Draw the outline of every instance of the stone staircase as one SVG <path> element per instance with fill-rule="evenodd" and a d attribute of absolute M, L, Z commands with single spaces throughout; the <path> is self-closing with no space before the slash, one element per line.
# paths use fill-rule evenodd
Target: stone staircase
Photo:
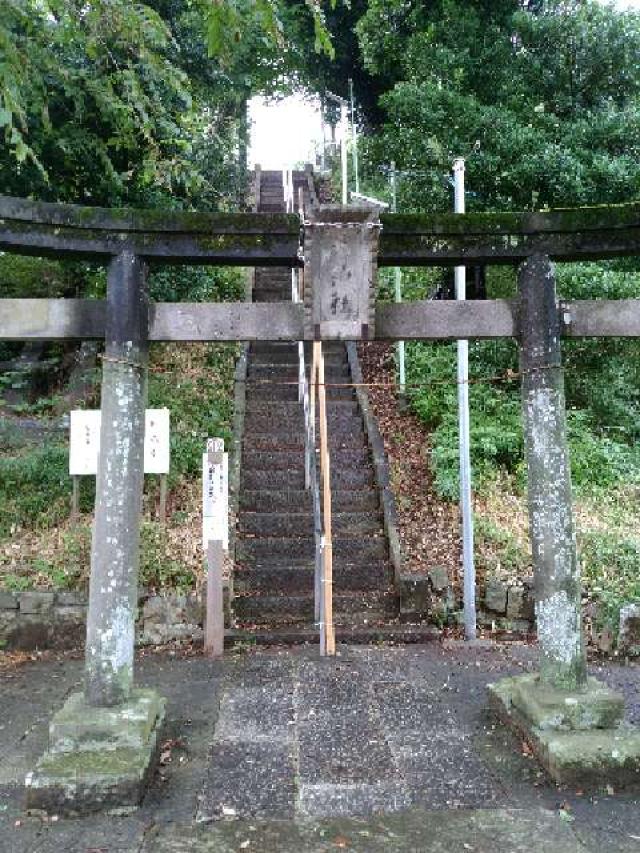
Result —
<path fill-rule="evenodd" d="M 296 343 L 253 343 L 248 351 L 246 400 L 236 544 L 234 584 L 234 609 L 237 627 L 270 632 L 292 630 L 296 636 L 314 633 L 314 547 L 312 497 L 304 488 L 304 417 L 302 404 L 298 402 L 298 351 Z M 327 387 L 328 429 L 332 477 L 334 575 L 334 616 L 336 625 L 350 631 L 371 628 L 397 616 L 398 606 L 375 474 L 362 416 L 353 387 Z M 291 300 L 291 270 L 262 267 L 255 272 L 253 300 L 259 302 Z M 324 344 L 326 383 L 351 383 L 352 377 L 344 343 Z M 281 172 L 262 172 L 260 183 L 260 210 L 284 210 Z M 294 173 L 294 186 L 305 189 L 305 203 L 310 204 L 306 173 Z M 312 354 L 308 347 L 305 360 L 308 369 Z"/>

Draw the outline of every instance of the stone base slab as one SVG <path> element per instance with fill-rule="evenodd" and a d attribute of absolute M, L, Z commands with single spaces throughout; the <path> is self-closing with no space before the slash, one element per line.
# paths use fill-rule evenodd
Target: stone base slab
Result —
<path fill-rule="evenodd" d="M 159 749 L 159 738 L 165 715 L 163 699 L 150 690 L 136 690 L 126 705 L 110 708 L 97 708 L 87 705 L 80 694 L 73 694 L 51 723 L 53 736 L 50 748 L 39 761 L 35 770 L 26 776 L 26 805 L 28 810 L 39 810 L 51 814 L 81 814 L 104 810 L 128 811 L 138 806 L 143 796 L 149 778 L 154 769 Z"/>
<path fill-rule="evenodd" d="M 562 690 L 540 682 L 539 677 L 533 674 L 519 677 L 514 681 L 511 693 L 511 700 L 516 709 L 535 727 L 543 731 L 575 731 L 616 728 L 624 718 L 624 699 L 622 695 L 610 689 L 593 678 L 589 678 L 585 689 L 580 691 Z"/>
<path fill-rule="evenodd" d="M 608 786 L 617 789 L 640 783 L 640 730 L 622 725 L 588 729 L 584 727 L 588 719 L 587 709 L 567 715 L 563 701 L 556 713 L 559 729 L 538 727 L 530 718 L 543 709 L 539 719 L 548 726 L 553 717 L 550 704 L 532 702 L 527 705 L 525 714 L 520 708 L 523 694 L 533 695 L 536 676 L 525 675 L 504 679 L 488 687 L 490 706 L 500 719 L 524 737 L 531 746 L 541 764 L 554 781 L 560 784 L 583 789 L 602 789 Z M 587 690 L 581 694 L 562 691 L 562 699 L 584 697 L 584 709 L 597 705 L 596 699 L 610 699 L 613 707 L 617 707 L 617 694 L 591 679 Z M 567 719 L 578 720 L 582 728 L 570 730 L 566 727 Z M 604 719 L 595 715 L 594 722 Z"/>
<path fill-rule="evenodd" d="M 139 689 L 133 691 L 128 703 L 111 708 L 88 706 L 82 693 L 73 693 L 52 719 L 49 726 L 49 748 L 52 753 L 67 752 L 101 751 L 123 748 L 144 749 L 159 717 L 163 714 L 164 702 L 153 690 Z"/>

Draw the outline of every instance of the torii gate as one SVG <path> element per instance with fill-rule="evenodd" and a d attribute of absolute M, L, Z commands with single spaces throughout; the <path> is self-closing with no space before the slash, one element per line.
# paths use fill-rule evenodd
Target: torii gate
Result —
<path fill-rule="evenodd" d="M 383 215 L 379 221 L 369 210 L 331 207 L 312 212 L 307 222 L 288 214 L 204 214 L 87 208 L 0 197 L 0 250 L 26 254 L 95 259 L 108 264 L 107 301 L 64 299 L 0 299 L 0 340 L 104 339 L 101 442 L 92 550 L 84 693 L 74 695 L 50 723 L 50 749 L 27 779 L 28 805 L 59 812 L 136 804 L 154 759 L 164 702 L 155 692 L 134 689 L 133 668 L 148 341 L 205 341 L 516 338 L 520 346 L 523 409 L 540 652 L 540 675 L 525 682 L 511 679 L 493 686 L 493 702 L 504 717 L 524 731 L 546 766 L 561 781 L 571 780 L 577 764 L 566 761 L 566 737 L 594 727 L 610 739 L 579 759 L 585 773 L 617 783 L 640 774 L 640 737 L 628 736 L 621 759 L 616 724 L 622 712 L 622 698 L 587 679 L 580 613 L 580 580 L 573 525 L 560 340 L 562 336 L 640 336 L 640 300 L 557 302 L 552 262 L 640 254 L 640 205 L 528 214 Z M 305 303 L 149 304 L 145 281 L 149 263 L 305 267 Z M 375 306 L 376 266 L 480 264 L 518 264 L 519 297 L 514 300 L 422 302 Z"/>

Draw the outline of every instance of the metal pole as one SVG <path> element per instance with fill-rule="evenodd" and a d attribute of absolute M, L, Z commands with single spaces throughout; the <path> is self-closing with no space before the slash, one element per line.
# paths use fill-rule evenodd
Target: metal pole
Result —
<path fill-rule="evenodd" d="M 405 356 L 405 342 L 401 340 L 397 342 L 397 352 L 399 371 L 399 388 L 401 397 L 404 397 L 406 385 Z M 391 209 L 393 213 L 397 213 L 397 183 L 396 166 L 395 161 L 391 161 L 391 184 L 392 200 Z M 400 268 L 396 267 L 394 271 L 395 277 L 395 302 L 398 303 L 402 302 L 402 273 Z"/>
<path fill-rule="evenodd" d="M 475 640 L 477 632 L 475 598 L 475 570 L 473 548 L 473 518 L 471 498 L 471 472 L 470 453 L 468 345 L 468 340 L 458 340 L 457 345 L 457 370 L 459 422 L 460 495 L 462 519 L 464 608 L 464 617 L 465 637 L 467 641 Z M 453 163 L 454 181 L 454 213 L 465 213 L 465 188 L 464 184 L 465 160 L 459 157 Z M 464 266 L 457 266 L 455 270 L 455 283 L 456 299 L 462 301 L 466 299 L 466 274 Z"/>
<path fill-rule="evenodd" d="M 349 81 L 351 116 L 351 129 L 353 152 L 353 158 L 355 182 L 355 190 L 358 194 L 360 189 L 359 182 L 359 170 L 358 151 L 357 132 L 355 116 L 355 105 L 352 79 L 350 77 Z"/>
<path fill-rule="evenodd" d="M 342 204 L 347 205 L 348 166 L 347 157 L 347 146 L 348 118 L 347 105 L 343 102 L 341 105 L 341 158 L 342 180 Z"/>

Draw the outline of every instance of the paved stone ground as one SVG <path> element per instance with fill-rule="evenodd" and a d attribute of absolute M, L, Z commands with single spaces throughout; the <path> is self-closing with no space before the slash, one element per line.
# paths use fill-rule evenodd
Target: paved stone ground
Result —
<path fill-rule="evenodd" d="M 528 670 L 536 660 L 531 648 L 518 645 L 488 648 L 443 647 L 435 643 L 428 646 L 399 648 L 345 647 L 337 659 L 318 660 L 315 648 L 249 652 L 215 663 L 198 656 L 160 654 L 145 656 L 138 664 L 138 682 L 154 686 L 168 698 L 167 762 L 162 766 L 142 807 L 134 814 L 53 821 L 25 815 L 21 809 L 23 776 L 45 748 L 47 719 L 81 679 L 81 661 L 37 662 L 0 675 L 0 853 L 182 853 L 186 851 L 324 851 L 342 849 L 365 851 L 438 851 L 593 853 L 640 851 L 640 812 L 637 792 L 592 797 L 559 790 L 548 782 L 512 736 L 486 714 L 485 684 L 505 674 Z M 629 719 L 640 724 L 640 667 L 594 667 L 594 673 L 627 694 Z"/>

